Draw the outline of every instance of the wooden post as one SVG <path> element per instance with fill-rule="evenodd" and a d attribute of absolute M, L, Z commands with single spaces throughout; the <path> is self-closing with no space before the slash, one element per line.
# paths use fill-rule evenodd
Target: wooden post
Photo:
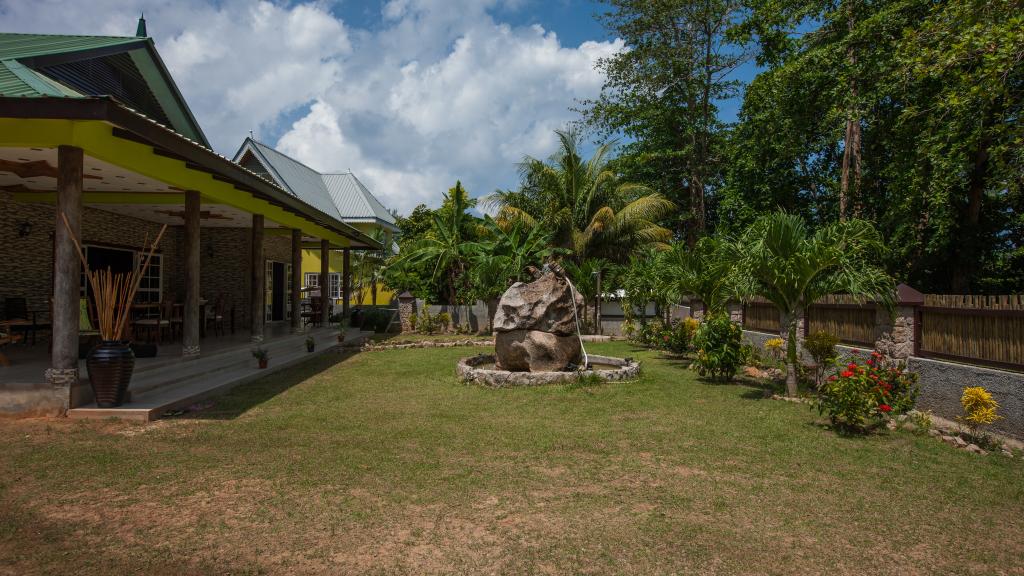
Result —
<path fill-rule="evenodd" d="M 265 291 L 265 265 L 263 255 L 264 221 L 264 215 L 252 214 L 251 284 L 250 299 L 251 324 L 251 343 L 262 343 L 264 339 Z"/>
<path fill-rule="evenodd" d="M 65 410 L 71 407 L 72 388 L 78 384 L 79 322 L 81 263 L 71 236 L 81 237 L 83 172 L 84 153 L 82 149 L 70 146 L 58 146 L 57 199 L 54 244 L 54 287 L 52 311 L 52 335 L 51 366 L 46 375 L 47 381 L 59 391 Z M 66 216 L 68 226 L 63 222 Z"/>
<path fill-rule="evenodd" d="M 297 229 L 292 229 L 292 274 L 290 279 L 291 285 L 291 327 L 292 333 L 298 333 L 302 332 L 301 303 L 302 259 L 302 235 L 301 231 Z"/>
<path fill-rule="evenodd" d="M 350 249 L 346 248 L 343 251 L 342 297 L 343 301 L 342 308 L 342 317 L 347 319 L 350 313 L 351 289 L 351 258 Z"/>
<path fill-rule="evenodd" d="M 184 358 L 198 358 L 200 354 L 200 253 L 200 195 L 198 191 L 190 190 L 185 192 L 184 229 L 184 262 L 185 298 L 183 320 L 183 341 L 182 354 Z"/>
<path fill-rule="evenodd" d="M 330 305 L 331 300 L 330 271 L 330 244 L 328 240 L 322 238 L 321 243 L 321 270 L 320 281 L 321 303 L 321 324 L 328 327 L 330 320 Z"/>

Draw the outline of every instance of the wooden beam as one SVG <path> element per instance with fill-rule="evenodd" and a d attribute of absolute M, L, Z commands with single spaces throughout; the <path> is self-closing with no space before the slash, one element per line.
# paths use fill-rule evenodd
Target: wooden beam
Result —
<path fill-rule="evenodd" d="M 321 239 L 321 273 L 320 277 L 321 309 L 322 314 L 321 321 L 323 326 L 328 326 L 330 319 L 330 308 L 329 304 L 330 300 L 330 242 L 326 239 Z"/>
<path fill-rule="evenodd" d="M 265 269 L 263 249 L 264 229 L 264 216 L 259 214 L 252 214 L 251 268 L 250 305 L 251 323 L 251 342 L 256 343 L 262 343 L 264 338 L 265 276 Z"/>
<path fill-rule="evenodd" d="M 183 340 L 182 355 L 186 358 L 197 358 L 200 354 L 200 253 L 200 222 L 201 218 L 200 195 L 199 191 L 186 191 L 185 196 L 184 223 L 185 299 L 183 317 L 182 336 Z"/>
<path fill-rule="evenodd" d="M 302 231 L 297 229 L 291 229 L 292 269 L 292 274 L 290 279 L 291 285 L 291 328 L 293 333 L 298 333 L 302 331 L 301 305 L 302 265 Z"/>
<path fill-rule="evenodd" d="M 58 199 L 55 216 L 52 324 L 51 366 L 47 379 L 59 388 L 66 407 L 70 407 L 71 387 L 77 384 L 78 374 L 80 263 L 73 237 L 81 237 L 82 196 L 84 159 L 83 149 L 69 146 L 59 146 L 58 151 Z"/>

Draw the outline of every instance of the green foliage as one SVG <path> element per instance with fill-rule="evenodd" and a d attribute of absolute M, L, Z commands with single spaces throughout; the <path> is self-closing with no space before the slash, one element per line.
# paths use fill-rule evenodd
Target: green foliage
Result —
<path fill-rule="evenodd" d="M 585 122 L 606 135 L 623 133 L 633 140 L 617 165 L 618 169 L 671 199 L 679 206 L 688 207 L 688 215 L 673 214 L 673 227 L 693 240 L 704 234 L 707 216 L 706 195 L 720 185 L 723 165 L 718 159 L 723 155 L 726 127 L 718 118 L 716 102 L 734 96 L 738 83 L 729 79 L 731 71 L 747 59 L 749 53 L 730 39 L 730 29 L 743 12 L 744 4 L 737 0 L 712 0 L 698 3 L 687 0 L 608 0 L 609 10 L 598 17 L 611 37 L 622 38 L 628 48 L 597 62 L 605 81 L 599 98 L 582 103 Z"/>
<path fill-rule="evenodd" d="M 874 263 L 878 254 L 884 251 L 881 237 L 871 224 L 858 219 L 829 224 L 811 233 L 802 217 L 776 211 L 761 217 L 744 232 L 736 248 L 739 291 L 747 296 L 762 296 L 778 309 L 787 338 L 787 394 L 797 394 L 797 369 L 796 330 L 798 314 L 815 301 L 828 294 L 845 293 L 875 300 L 885 306 L 892 306 L 895 286 L 891 277 Z"/>
<path fill-rule="evenodd" d="M 835 375 L 829 377 L 822 385 L 819 391 L 817 405 L 819 413 L 827 413 L 838 431 L 862 433 L 869 431 L 886 418 L 909 412 L 913 408 L 918 392 L 918 374 L 907 371 L 905 363 L 893 361 L 874 351 L 865 362 L 854 360 L 845 365 L 840 365 Z"/>
<path fill-rule="evenodd" d="M 671 249 L 661 254 L 656 264 L 657 289 L 670 301 L 679 302 L 683 297 L 692 296 L 701 300 L 710 314 L 724 313 L 728 302 L 738 297 L 737 287 L 735 247 L 732 242 L 724 238 L 706 237 L 701 239 L 691 248 L 680 242 L 672 245 Z"/>
<path fill-rule="evenodd" d="M 837 337 L 827 332 L 819 331 L 807 335 L 804 340 L 804 347 L 814 360 L 815 366 L 815 385 L 819 387 L 827 367 L 835 362 L 836 356 L 836 347 L 840 340 Z"/>
<path fill-rule="evenodd" d="M 541 226 L 530 227 L 520 222 L 514 222 L 502 227 L 489 216 L 485 215 L 479 240 L 468 244 L 470 291 L 473 299 L 490 300 L 499 297 L 515 281 L 527 281 L 531 279 L 526 269 L 531 265 L 540 268 L 547 259 L 568 252 L 550 245 L 550 233 Z"/>
<path fill-rule="evenodd" d="M 693 346 L 697 351 L 696 367 L 699 374 L 714 380 L 727 381 L 731 380 L 740 368 L 742 361 L 742 352 L 741 347 L 742 329 L 738 324 L 731 321 L 728 316 L 720 314 L 709 317 L 702 321 L 696 331 L 693 341 Z"/>
<path fill-rule="evenodd" d="M 445 312 L 441 312 L 436 315 L 436 321 L 440 328 L 442 332 L 448 332 L 449 326 L 451 322 L 451 317 L 449 313 Z"/>
<path fill-rule="evenodd" d="M 584 159 L 580 152 L 580 137 L 574 130 L 556 131 L 561 146 L 547 162 L 529 157 L 520 164 L 521 183 L 518 190 L 499 191 L 485 199 L 485 204 L 498 209 L 497 223 L 503 227 L 519 223 L 529 228 L 542 227 L 550 232 L 553 245 L 570 251 L 577 262 L 600 256 L 614 262 L 626 262 L 639 247 L 665 245 L 671 237 L 671 232 L 657 225 L 656 221 L 671 211 L 675 206 L 662 196 L 639 185 L 621 181 L 618 175 L 608 169 L 609 144 L 599 146 L 590 159 Z"/>

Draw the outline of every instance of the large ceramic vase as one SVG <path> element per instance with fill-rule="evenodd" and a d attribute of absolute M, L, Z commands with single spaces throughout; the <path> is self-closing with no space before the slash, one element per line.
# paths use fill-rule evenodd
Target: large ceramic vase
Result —
<path fill-rule="evenodd" d="M 97 406 L 101 408 L 117 407 L 122 404 L 133 373 L 135 357 L 127 341 L 109 341 L 105 340 L 91 350 L 86 359 L 89 377 Z"/>

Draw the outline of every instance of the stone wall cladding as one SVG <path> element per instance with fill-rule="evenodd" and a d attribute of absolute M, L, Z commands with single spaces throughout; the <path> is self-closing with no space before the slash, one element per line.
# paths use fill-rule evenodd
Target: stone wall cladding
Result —
<path fill-rule="evenodd" d="M 52 290 L 53 246 L 51 237 L 56 221 L 54 205 L 15 202 L 10 192 L 0 191 L 0 301 L 9 296 L 22 296 L 27 299 L 29 309 L 43 312 L 41 320 L 49 321 L 49 300 Z M 200 233 L 201 295 L 212 303 L 218 294 L 224 294 L 235 309 L 235 329 L 248 330 L 251 239 L 251 230 L 247 228 L 202 228 Z M 146 240 L 152 241 L 162 225 L 86 206 L 83 210 L 82 234 L 84 242 L 142 249 Z M 181 226 L 169 226 L 158 248 L 163 258 L 163 288 L 165 297 L 169 295 L 180 302 L 184 302 L 183 230 Z M 265 258 L 281 262 L 291 263 L 290 237 L 266 236 L 265 241 Z M 31 231 L 28 236 L 18 237 L 21 222 L 31 223 Z"/>
<path fill-rule="evenodd" d="M 0 298 L 11 296 L 24 296 L 30 309 L 40 311 L 45 319 L 49 320 L 49 300 L 52 290 L 53 242 L 51 237 L 56 221 L 55 206 L 48 204 L 30 204 L 13 201 L 11 192 L 0 192 L 0 287 Z M 85 207 L 83 211 L 81 241 L 87 244 L 92 243 L 141 249 L 146 239 L 153 241 L 161 225 L 101 210 Z M 180 227 L 169 227 L 158 248 L 164 259 L 163 281 L 165 293 L 183 293 L 183 288 Z M 23 221 L 31 224 L 31 233 L 25 237 L 18 237 L 18 228 Z"/>

